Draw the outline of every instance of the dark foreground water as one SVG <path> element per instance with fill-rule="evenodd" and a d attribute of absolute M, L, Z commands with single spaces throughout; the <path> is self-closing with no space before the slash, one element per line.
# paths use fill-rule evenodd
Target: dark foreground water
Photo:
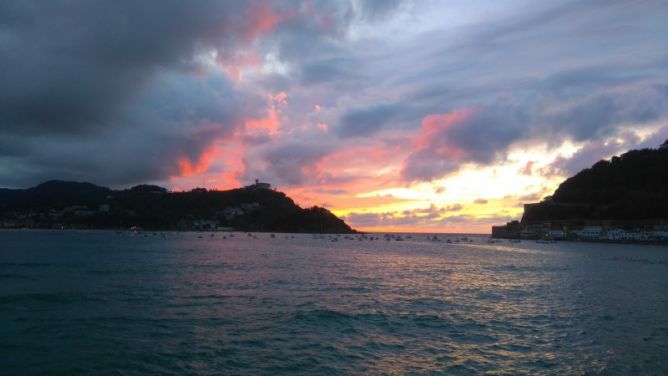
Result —
<path fill-rule="evenodd" d="M 140 236 L 108 232 L 39 231 L 0 231 L 0 375 L 80 375 L 99 374 L 121 375 L 394 374 L 603 374 L 668 374 L 668 247 L 571 243 L 549 244 L 487 244 L 479 237 L 474 244 L 432 243 L 422 237 L 402 242 L 340 240 L 336 243 L 302 234 L 286 240 L 284 235 L 257 234 L 257 240 L 238 233 L 233 239 L 190 233 Z"/>

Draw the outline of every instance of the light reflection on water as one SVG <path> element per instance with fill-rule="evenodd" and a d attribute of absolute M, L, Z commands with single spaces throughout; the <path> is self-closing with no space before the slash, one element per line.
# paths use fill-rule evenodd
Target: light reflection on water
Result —
<path fill-rule="evenodd" d="M 572 243 L 548 244 L 488 244 L 478 237 L 473 244 L 433 243 L 420 236 L 401 242 L 312 239 L 312 235 L 295 235 L 295 239 L 258 234 L 258 240 L 239 234 L 227 239 L 192 233 L 141 236 L 100 232 L 1 231 L 0 242 L 0 368 L 11 374 L 77 373 L 144 374 L 407 374 L 668 374 L 668 247 Z"/>

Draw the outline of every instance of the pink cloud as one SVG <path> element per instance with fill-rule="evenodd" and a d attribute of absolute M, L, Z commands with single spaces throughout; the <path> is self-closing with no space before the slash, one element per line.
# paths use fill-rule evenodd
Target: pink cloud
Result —
<path fill-rule="evenodd" d="M 251 43 L 262 36 L 271 32 L 283 22 L 293 19 L 298 16 L 298 9 L 294 8 L 289 8 L 277 9 L 274 7 L 275 3 L 267 1 L 252 2 L 243 19 L 242 40 L 246 43 Z"/>
<path fill-rule="evenodd" d="M 281 110 L 288 106 L 288 95 L 284 92 L 280 92 L 275 94 L 269 94 L 268 96 L 270 103 L 266 116 L 262 118 L 252 119 L 246 120 L 245 125 L 246 132 L 249 136 L 274 135 L 278 133 L 281 127 L 280 117 L 279 117 Z"/>
<path fill-rule="evenodd" d="M 462 127 L 466 127 L 466 122 L 478 112 L 478 108 L 470 107 L 444 114 L 435 114 L 427 116 L 422 120 L 420 132 L 414 139 L 412 145 L 413 149 L 409 156 L 402 163 L 401 175 L 404 180 L 412 181 L 417 180 L 430 180 L 451 171 L 458 169 L 460 164 L 469 161 L 471 157 L 469 150 L 453 142 L 451 133 L 456 132 Z"/>
<path fill-rule="evenodd" d="M 275 11 L 271 4 L 267 2 L 260 2 L 256 3 L 252 3 L 246 13 L 246 23 L 243 38 L 246 42 L 252 42 L 260 36 L 273 30 L 284 18 L 284 16 Z"/>
<path fill-rule="evenodd" d="M 178 159 L 178 165 L 180 169 L 180 176 L 184 176 L 186 177 L 202 173 L 206 171 L 213 160 L 215 155 L 215 151 L 210 148 L 204 150 L 197 158 L 195 161 L 190 158 L 185 156 Z"/>
<path fill-rule="evenodd" d="M 520 168 L 518 172 L 519 174 L 531 176 L 533 173 L 533 167 L 536 162 L 537 161 L 528 161 L 524 167 Z"/>
<path fill-rule="evenodd" d="M 224 70 L 228 77 L 235 81 L 241 81 L 243 78 L 243 69 L 247 67 L 256 66 L 260 63 L 260 58 L 256 55 L 252 53 L 241 53 L 230 56 L 221 55 L 217 57 L 217 64 Z"/>
<path fill-rule="evenodd" d="M 443 134 L 457 124 L 463 121 L 472 115 L 476 109 L 472 108 L 465 108 L 447 114 L 429 115 L 422 120 L 420 133 L 415 139 L 413 143 L 414 147 L 419 150 L 426 149 L 430 149 L 436 152 L 439 156 L 448 157 L 459 157 L 467 152 L 456 145 L 453 145 L 447 137 L 443 137 Z"/>
<path fill-rule="evenodd" d="M 317 124 L 317 127 L 324 132 L 327 133 L 329 132 L 329 125 L 327 123 L 321 122 Z"/>

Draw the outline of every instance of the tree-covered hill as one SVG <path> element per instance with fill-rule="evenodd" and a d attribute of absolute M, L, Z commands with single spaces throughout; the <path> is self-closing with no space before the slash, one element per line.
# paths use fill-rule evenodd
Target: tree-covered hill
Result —
<path fill-rule="evenodd" d="M 574 219 L 644 220 L 651 219 L 668 219 L 668 141 L 657 149 L 633 150 L 607 160 L 600 161 L 563 182 L 554 193 L 552 197 L 540 203 L 526 206 L 522 222 Z"/>
<path fill-rule="evenodd" d="M 115 190 L 86 183 L 49 181 L 32 188 L 21 190 L 0 189 L 0 217 L 6 226 L 29 227 L 126 228 L 136 226 L 148 229 L 209 229 L 217 227 L 228 227 L 245 231 L 325 232 L 334 233 L 348 233 L 353 231 L 348 225 L 324 208 L 301 208 L 284 193 L 256 185 L 224 191 L 210 190 L 200 188 L 185 192 L 170 192 L 160 186 L 140 185 L 124 190 Z"/>

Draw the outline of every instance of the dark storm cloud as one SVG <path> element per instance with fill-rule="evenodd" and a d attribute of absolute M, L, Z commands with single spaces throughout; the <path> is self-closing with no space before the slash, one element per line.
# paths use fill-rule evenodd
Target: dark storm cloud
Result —
<path fill-rule="evenodd" d="M 192 59 L 193 54 L 199 46 L 217 45 L 216 35 L 221 32 L 232 9 L 220 2 L 200 2 L 196 8 L 180 1 L 142 2 L 120 1 L 82 1 L 18 2 L 8 1 L 0 3 L 0 11 L 4 21 L 0 27 L 4 52 L 0 60 L 0 81 L 4 83 L 0 96 L 0 111 L 4 130 L 29 133 L 76 134 L 92 132 L 109 124 L 123 104 L 133 99 L 133 94 L 151 77 L 151 73 L 160 68 L 194 69 Z"/>
<path fill-rule="evenodd" d="M 149 179 L 164 180 L 179 173 L 179 160 L 194 164 L 213 143 L 242 129 L 245 118 L 262 119 L 271 103 L 266 96 L 286 90 L 291 104 L 280 112 L 282 136 L 246 135 L 246 172 L 276 175 L 276 180 L 297 184 L 320 175 L 313 161 L 336 149 L 344 149 L 369 136 L 383 143 L 389 130 L 410 139 L 418 136 L 425 117 L 448 114 L 466 108 L 477 108 L 472 115 L 437 131 L 405 160 L 402 174 L 405 181 L 428 180 L 444 176 L 466 163 L 489 164 L 503 160 L 511 147 L 523 142 L 547 142 L 554 146 L 566 140 L 588 143 L 600 138 L 616 137 L 628 127 L 660 121 L 666 117 L 668 58 L 668 10 L 661 1 L 604 1 L 512 2 L 491 12 L 479 4 L 469 7 L 454 3 L 409 3 L 397 1 L 238 2 L 216 1 L 19 1 L 0 1 L 0 185 L 28 185 L 46 178 L 86 178 L 109 184 L 125 184 Z M 245 58 L 257 58 L 255 75 L 243 83 L 231 81 L 212 64 L 231 65 Z M 326 123 L 331 134 L 290 132 L 295 128 Z M 468 21 L 450 28 L 458 7 L 463 7 Z"/>
<path fill-rule="evenodd" d="M 400 106 L 380 103 L 381 104 L 374 104 L 365 108 L 359 108 L 353 109 L 343 115 L 337 128 L 338 134 L 343 138 L 371 135 L 382 129 L 385 124 L 400 114 L 402 110 Z"/>
<path fill-rule="evenodd" d="M 51 178 L 90 180 L 100 184 L 126 185 L 144 181 L 154 181 L 180 174 L 178 162 L 183 160 L 196 166 L 201 153 L 214 141 L 229 134 L 242 120 L 244 115 L 254 112 L 245 106 L 256 104 L 259 109 L 263 103 L 249 95 L 241 96 L 233 92 L 226 78 L 219 75 L 210 76 L 207 80 L 193 80 L 188 74 L 159 74 L 149 83 L 134 93 L 134 101 L 125 105 L 112 119 L 106 119 L 107 126 L 96 129 L 94 135 L 54 135 L 47 131 L 47 135 L 19 132 L 5 135 L 14 141 L 12 148 L 0 143 L 0 160 L 5 164 L 21 165 L 20 173 L 4 174 L 0 171 L 0 177 L 12 185 L 32 184 Z"/>
<path fill-rule="evenodd" d="M 241 98 L 257 102 L 253 95 L 234 91 L 224 77 L 213 76 L 198 80 L 194 76 L 202 69 L 194 59 L 196 54 L 207 49 L 222 49 L 234 44 L 234 33 L 228 29 L 238 15 L 243 15 L 244 6 L 225 2 L 203 1 L 195 5 L 179 1 L 52 1 L 48 2 L 7 1 L 0 3 L 0 43 L 4 52 L 0 57 L 0 136 L 15 141 L 14 146 L 1 145 L 2 164 L 13 166 L 12 171 L 0 171 L 0 183 L 18 185 L 32 184 L 48 178 L 75 178 L 109 184 L 137 182 L 147 179 L 163 179 L 177 172 L 176 159 L 195 160 L 211 141 L 237 126 L 247 109 L 237 105 Z"/>
<path fill-rule="evenodd" d="M 332 145 L 322 139 L 317 141 L 302 139 L 277 139 L 272 142 L 257 148 L 250 156 L 254 163 L 247 163 L 246 178 L 260 177 L 264 180 L 271 181 L 284 186 L 292 186 L 317 181 L 321 172 L 318 167 L 318 162 L 326 155 L 333 150 Z"/>
<path fill-rule="evenodd" d="M 264 91 L 258 87 L 238 88 L 198 60 L 198 56 L 214 51 L 220 56 L 232 55 L 283 20 L 298 29 L 312 22 L 299 13 L 300 4 L 288 2 L 284 3 L 201 1 L 194 3 L 179 1 L 6 1 L 0 3 L 0 83 L 0 164 L 0 185 L 29 185 L 48 178 L 87 179 L 106 184 L 125 184 L 151 179 L 164 179 L 178 173 L 178 162 L 183 159 L 194 165 L 200 156 L 215 140 L 230 134 L 247 118 L 260 118 L 267 105 Z M 326 29 L 311 27 L 308 35 L 317 44 L 321 35 L 341 31 L 353 6 L 349 3 L 314 5 L 314 12 L 321 13 L 330 8 L 335 16 Z M 324 65 L 315 64 L 310 80 L 327 79 Z M 290 39 L 288 30 L 281 34 L 287 49 Z"/>
<path fill-rule="evenodd" d="M 652 87 L 644 87 L 640 88 L 633 88 L 618 92 L 607 93 L 586 99 L 549 119 L 550 123 L 561 129 L 555 129 L 556 133 L 560 131 L 578 141 L 587 140 L 596 140 L 602 137 L 608 136 L 615 130 L 618 125 L 625 123 L 647 123 L 657 120 L 667 112 L 665 106 L 668 101 L 668 97 Z"/>
<path fill-rule="evenodd" d="M 640 70 L 620 74 L 619 69 L 612 66 L 598 66 L 596 67 L 584 67 L 562 70 L 550 75 L 544 79 L 536 83 L 536 87 L 557 97 L 568 97 L 574 93 L 591 91 L 602 86 L 618 85 L 651 77 L 651 73 Z"/>
<path fill-rule="evenodd" d="M 360 79 L 361 75 L 357 71 L 360 62 L 353 59 L 335 58 L 329 59 L 318 59 L 307 62 L 302 65 L 299 73 L 300 82 L 304 85 L 313 85 L 325 82 L 331 82 L 335 80 L 345 80 Z"/>
<path fill-rule="evenodd" d="M 215 52 L 218 63 L 224 65 L 252 45 L 262 54 L 273 54 L 286 63 L 303 67 L 298 78 L 308 85 L 351 76 L 357 61 L 333 56 L 342 49 L 340 42 L 352 22 L 383 19 L 399 6 L 398 2 L 361 1 L 353 2 L 235 2 L 204 0 L 196 3 L 180 1 L 56 1 L 47 2 L 29 1 L 5 1 L 0 3 L 0 112 L 0 161 L 4 166 L 0 171 L 0 184 L 28 185 L 45 178 L 89 178 L 106 184 L 122 184 L 150 179 L 165 179 L 178 172 L 178 161 L 184 159 L 193 164 L 211 143 L 239 128 L 246 118 L 260 118 L 267 107 L 266 93 L 277 87 L 259 85 L 235 86 L 215 73 L 197 57 Z"/>

